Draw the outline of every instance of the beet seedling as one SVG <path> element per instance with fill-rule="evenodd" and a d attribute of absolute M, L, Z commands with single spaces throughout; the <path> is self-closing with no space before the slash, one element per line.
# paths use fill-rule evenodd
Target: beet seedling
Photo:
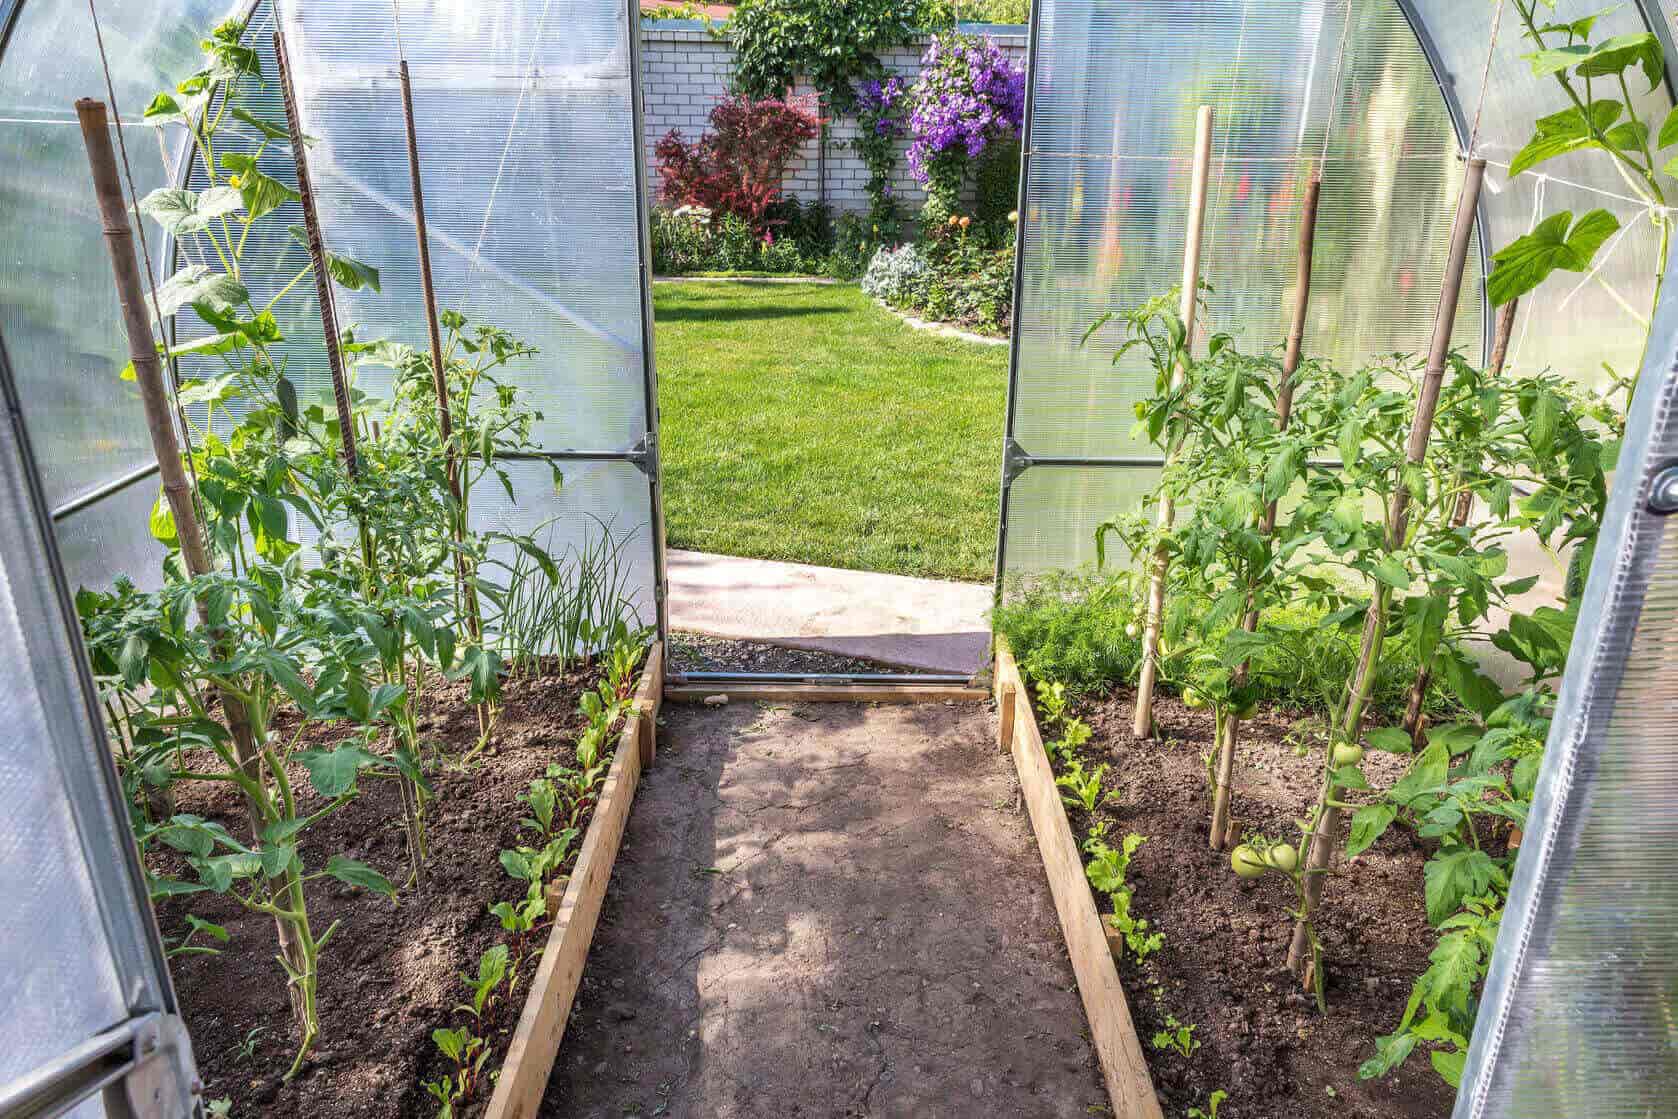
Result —
<path fill-rule="evenodd" d="M 454 1029 L 438 1029 L 433 1031 L 432 1037 L 435 1045 L 455 1066 L 454 1074 L 444 1076 L 441 1080 L 424 1082 L 425 1089 L 440 1105 L 438 1119 L 454 1119 L 457 1106 L 470 1101 L 475 1095 L 489 1051 L 485 1039 L 476 1036 L 466 1026 Z"/>
<path fill-rule="evenodd" d="M 460 972 L 459 979 L 472 993 L 471 1003 L 458 1005 L 454 1009 L 472 1014 L 474 1018 L 481 1019 L 486 1007 L 491 1005 L 497 989 L 508 978 L 509 952 L 507 945 L 497 943 L 481 955 L 476 977 Z"/>

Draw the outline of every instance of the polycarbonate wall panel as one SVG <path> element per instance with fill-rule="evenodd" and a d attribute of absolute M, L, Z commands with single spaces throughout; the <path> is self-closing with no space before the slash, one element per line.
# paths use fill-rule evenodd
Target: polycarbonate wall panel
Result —
<path fill-rule="evenodd" d="M 51 543 L 16 430 L 10 421 L 0 423 L 0 516 L 8 529 L 0 538 L 0 714 L 0 859 L 0 941 L 7 965 L 0 969 L 0 1008 L 4 1008 L 5 1044 L 0 1046 L 0 1099 L 10 1085 L 141 1012 L 174 1010 L 143 894 L 103 730 L 94 722 L 70 617 L 53 569 Z M 96 1103 L 77 1114 L 101 1114 Z"/>
<path fill-rule="evenodd" d="M 1678 515 L 1651 512 L 1650 496 L 1678 458 L 1678 290 L 1671 272 L 1663 299 L 1584 599 L 1574 640 L 1457 1103 L 1456 1119 L 1547 1119 L 1552 1116 L 1630 1119 L 1671 1114 L 1678 1073 L 1673 1023 L 1678 1015 L 1678 877 L 1673 874 L 1672 855 L 1678 836 Z M 1667 482 L 1667 510 L 1678 487 Z"/>
<path fill-rule="evenodd" d="M 67 580 L 71 588 L 102 588 L 108 586 L 116 575 L 128 576 L 139 588 L 156 588 L 163 584 L 164 547 L 149 533 L 149 515 L 161 489 L 155 473 L 59 518 L 54 526 Z"/>
<path fill-rule="evenodd" d="M 1422 51 L 1397 7 L 1387 0 L 1276 5 L 1259 0 L 1175 3 L 1140 0 L 1040 0 L 1026 197 L 1013 435 L 1031 455 L 1086 458 L 1134 455 L 1152 450 L 1131 435 L 1134 402 L 1152 392 L 1153 374 L 1138 356 L 1110 363 L 1121 330 L 1112 324 L 1081 345 L 1084 332 L 1101 313 L 1135 306 L 1180 282 L 1196 108 L 1209 103 L 1216 112 L 1201 278 L 1213 286 L 1202 332 L 1231 332 L 1245 349 L 1279 346 L 1289 324 L 1301 203 L 1311 161 L 1326 158 L 1307 349 L 1347 362 L 1424 345 L 1436 306 L 1461 168 L 1451 122 Z M 1478 356 L 1483 316 L 1471 297 L 1457 320 L 1457 341 Z M 1478 291 L 1477 262 L 1468 289 Z"/>
<path fill-rule="evenodd" d="M 572 563 L 577 550 L 597 547 L 607 533 L 616 546 L 627 600 L 643 625 L 653 625 L 656 621 L 650 493 L 644 475 L 627 461 L 563 461 L 564 485 L 556 492 L 551 468 L 544 462 L 505 463 L 517 502 L 510 502 L 499 481 L 491 477 L 476 490 L 472 521 L 478 530 L 532 535 L 563 567 Z M 484 573 L 491 581 L 499 581 L 503 573 L 492 567 Z M 513 557 L 503 549 L 496 554 L 510 562 Z"/>
<path fill-rule="evenodd" d="M 1537 46 L 1524 37 L 1514 4 L 1505 2 L 1482 109 L 1479 102 L 1498 4 L 1455 0 L 1414 0 L 1413 6 L 1436 48 L 1448 81 L 1453 85 L 1468 119 L 1480 119 L 1476 153 L 1488 160 L 1487 189 L 1483 204 L 1490 248 L 1502 247 L 1530 230 L 1536 219 L 1568 209 L 1576 216 L 1605 207 L 1620 220 L 1625 232 L 1600 250 L 1593 276 L 1561 273 L 1522 300 L 1511 362 L 1527 369 L 1550 367 L 1586 385 L 1605 384 L 1604 361 L 1624 375 L 1636 369 L 1647 329 L 1657 264 L 1656 237 L 1644 207 L 1603 151 L 1586 151 L 1557 157 L 1511 180 L 1507 174 L 1510 160 L 1532 137 L 1534 119 L 1569 108 L 1568 97 L 1553 77 L 1535 77 L 1526 58 Z M 1648 31 L 1637 4 L 1608 5 L 1594 0 L 1555 0 L 1554 8 L 1538 7 L 1544 21 L 1565 22 L 1607 9 L 1596 22 L 1592 40 Z M 1664 85 L 1650 92 L 1647 81 L 1634 67 L 1628 74 L 1640 119 L 1657 131 L 1673 104 Z M 1675 201 L 1673 180 L 1667 179 L 1668 203 Z M 1565 40 L 1552 36 L 1548 45 L 1559 46 Z"/>
<path fill-rule="evenodd" d="M 86 4 L 65 0 L 30 0 L 22 5 L 0 63 L 0 246 L 0 329 L 39 452 L 48 501 L 56 505 L 91 491 L 149 460 L 150 449 L 133 387 L 117 381 L 127 353 L 73 101 L 80 97 L 108 99 Z M 167 5 L 107 0 L 99 8 L 126 139 L 137 189 L 142 195 L 172 180 L 155 130 L 135 123 L 154 93 L 197 66 L 199 36 L 227 7 L 226 0 L 185 0 Z M 163 249 L 160 236 L 148 230 L 154 257 Z"/>
<path fill-rule="evenodd" d="M 1071 467 L 1043 466 L 1027 470 L 1012 486 L 1008 497 L 1005 572 L 1017 574 L 1074 568 L 1095 563 L 1095 528 L 1118 512 L 1135 510 L 1159 480 L 1158 468 Z M 1108 537 L 1106 565 L 1122 570 L 1130 556 L 1115 537 Z"/>
<path fill-rule="evenodd" d="M 541 352 L 508 373 L 543 415 L 537 440 L 545 449 L 611 453 L 629 450 L 647 434 L 635 137 L 626 6 L 612 2 L 568 6 L 518 2 L 469 11 L 454 5 L 402 5 L 400 41 L 409 54 L 436 290 L 440 305 L 503 328 Z M 306 3 L 288 6 L 285 25 L 307 132 L 320 138 L 309 152 L 328 247 L 363 259 L 382 270 L 382 292 L 339 293 L 339 318 L 364 333 L 426 345 L 391 7 Z"/>

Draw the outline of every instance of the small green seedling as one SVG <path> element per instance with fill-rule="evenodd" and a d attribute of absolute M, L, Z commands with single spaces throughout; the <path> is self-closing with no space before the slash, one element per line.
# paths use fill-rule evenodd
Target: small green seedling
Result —
<path fill-rule="evenodd" d="M 1218 1119 L 1220 1106 L 1228 1097 L 1228 1093 L 1220 1089 L 1212 1092 L 1208 1100 L 1208 1107 L 1205 1111 L 1197 1107 L 1190 1107 L 1187 1113 L 1186 1119 Z"/>
<path fill-rule="evenodd" d="M 1201 1047 L 1201 1043 L 1193 1037 L 1196 1025 L 1180 1023 L 1174 1016 L 1167 1015 L 1166 1028 L 1155 1033 L 1152 1039 L 1154 1049 L 1164 1051 L 1169 1050 L 1185 1058 L 1189 1057 Z"/>

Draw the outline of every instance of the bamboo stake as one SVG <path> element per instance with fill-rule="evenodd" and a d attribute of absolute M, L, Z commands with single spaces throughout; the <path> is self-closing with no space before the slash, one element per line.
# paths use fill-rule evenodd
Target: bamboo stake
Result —
<path fill-rule="evenodd" d="M 1418 667 L 1418 673 L 1409 694 L 1402 726 L 1418 749 L 1423 743 L 1425 724 L 1423 709 L 1432 674 L 1428 665 Z M 1513 300 L 1503 306 L 1498 319 L 1488 375 L 1494 379 L 1501 376 L 1506 360 L 1519 300 Z M 1465 526 L 1472 511 L 1473 494 L 1465 488 L 1458 496 L 1448 524 L 1452 530 Z"/>
<path fill-rule="evenodd" d="M 1318 163 L 1307 187 L 1298 239 L 1297 286 L 1292 317 L 1277 390 L 1277 410 L 1278 430 L 1285 432 L 1290 426 L 1295 375 L 1301 362 L 1303 339 L 1309 310 L 1315 237 L 1322 185 L 1322 165 Z M 1230 844 L 1229 813 L 1230 793 L 1240 720 L 1232 711 L 1224 721 L 1224 732 L 1218 743 L 1213 813 L 1209 833 L 1209 847 L 1219 851 Z M 1267 537 L 1274 532 L 1278 511 L 1278 501 L 1272 500 L 1267 504 L 1261 523 L 1261 533 Z M 1256 632 L 1260 614 L 1250 605 L 1243 618 L 1243 628 L 1248 632 Z M 1238 670 L 1238 681 L 1245 683 L 1250 664 L 1243 662 Z"/>
<path fill-rule="evenodd" d="M 471 584 L 464 557 L 459 548 L 464 539 L 464 506 L 458 459 L 452 436 L 453 423 L 428 241 L 427 226 L 409 67 L 405 58 L 398 61 L 403 106 L 420 275 L 438 414 L 440 438 L 444 448 L 447 483 L 456 507 L 451 532 L 457 547 L 454 566 L 470 633 L 475 638 L 481 637 L 481 620 L 476 592 Z"/>
<path fill-rule="evenodd" d="M 1203 104 L 1198 111 L 1179 314 L 1185 330 L 1183 355 L 1172 377 L 1172 390 L 1180 389 L 1187 377 L 1187 366 L 1193 343 L 1208 179 L 1212 144 L 1213 108 Z M 1153 702 L 1158 670 L 1159 644 L 1165 604 L 1165 582 L 1169 558 L 1162 544 L 1156 548 L 1152 560 L 1142 658 L 1132 735 L 1139 740 L 1151 737 L 1153 732 Z M 1174 500 L 1163 495 L 1156 519 L 1159 529 L 1169 529 L 1174 521 Z M 1175 441 L 1167 453 L 1165 465 L 1168 469 L 1181 441 Z"/>
<path fill-rule="evenodd" d="M 290 136 L 303 215 L 306 244 L 313 266 L 312 270 L 320 311 L 340 433 L 341 447 L 346 469 L 352 479 L 359 474 L 353 414 L 344 369 L 327 257 L 323 242 L 307 160 L 306 147 L 282 31 L 275 29 L 273 39 L 277 68 Z"/>
<path fill-rule="evenodd" d="M 129 350 L 164 493 L 172 513 L 183 563 L 190 576 L 206 575 L 213 569 L 174 427 L 172 402 L 148 316 L 125 202 L 110 137 L 106 105 L 96 99 L 80 99 L 75 106 L 82 131 Z M 261 751 L 243 701 L 225 689 L 216 689 L 233 745 L 235 758 L 242 772 L 253 781 L 261 781 Z M 304 956 L 294 930 L 285 920 L 275 919 L 282 953 L 292 965 L 300 965 Z M 260 841 L 265 825 L 260 806 L 247 795 L 246 810 L 253 838 Z M 303 1014 L 298 992 L 295 985 L 288 987 L 294 1014 Z M 201 623 L 208 623 L 207 602 L 201 597 L 195 602 Z"/>
<path fill-rule="evenodd" d="M 1450 247 L 1430 343 L 1427 363 L 1406 448 L 1406 463 L 1417 466 L 1424 461 L 1444 376 L 1486 164 L 1484 158 L 1469 158 L 1452 229 Z M 1289 969 L 1302 974 L 1313 957 L 1311 924 L 1338 841 L 1341 814 L 1331 770 L 1327 765 L 1313 820 L 1310 853 L 1304 868 L 1305 880 L 1302 910 L 1296 922 L 1288 959 Z M 1356 741 L 1379 660 L 1391 591 L 1384 583 L 1376 587 L 1366 615 L 1357 667 L 1344 711 L 1329 743 Z M 1407 539 L 1410 504 L 1409 490 L 1401 482 L 1394 489 L 1387 518 L 1386 548 L 1396 552 Z"/>

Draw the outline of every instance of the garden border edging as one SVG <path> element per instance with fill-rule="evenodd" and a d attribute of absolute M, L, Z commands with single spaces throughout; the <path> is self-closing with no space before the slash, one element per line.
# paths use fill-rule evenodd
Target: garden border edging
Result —
<path fill-rule="evenodd" d="M 1079 850 L 1068 822 L 1022 677 L 1006 642 L 997 635 L 994 692 L 999 717 L 998 746 L 1012 757 L 1060 922 L 1114 1115 L 1120 1119 L 1164 1119 L 1106 935 L 1087 882 Z"/>
<path fill-rule="evenodd" d="M 572 872 L 554 911 L 554 919 L 484 1119 L 527 1119 L 537 1113 L 562 1041 L 641 774 L 655 757 L 656 719 L 662 699 L 664 644 L 655 640 L 649 648 L 600 798 Z"/>
<path fill-rule="evenodd" d="M 1011 337 L 994 337 L 971 332 L 949 323 L 923 319 L 892 306 L 877 297 L 871 297 L 875 304 L 913 329 L 938 336 L 956 339 L 974 344 L 992 346 L 1007 346 L 1011 344 Z"/>

